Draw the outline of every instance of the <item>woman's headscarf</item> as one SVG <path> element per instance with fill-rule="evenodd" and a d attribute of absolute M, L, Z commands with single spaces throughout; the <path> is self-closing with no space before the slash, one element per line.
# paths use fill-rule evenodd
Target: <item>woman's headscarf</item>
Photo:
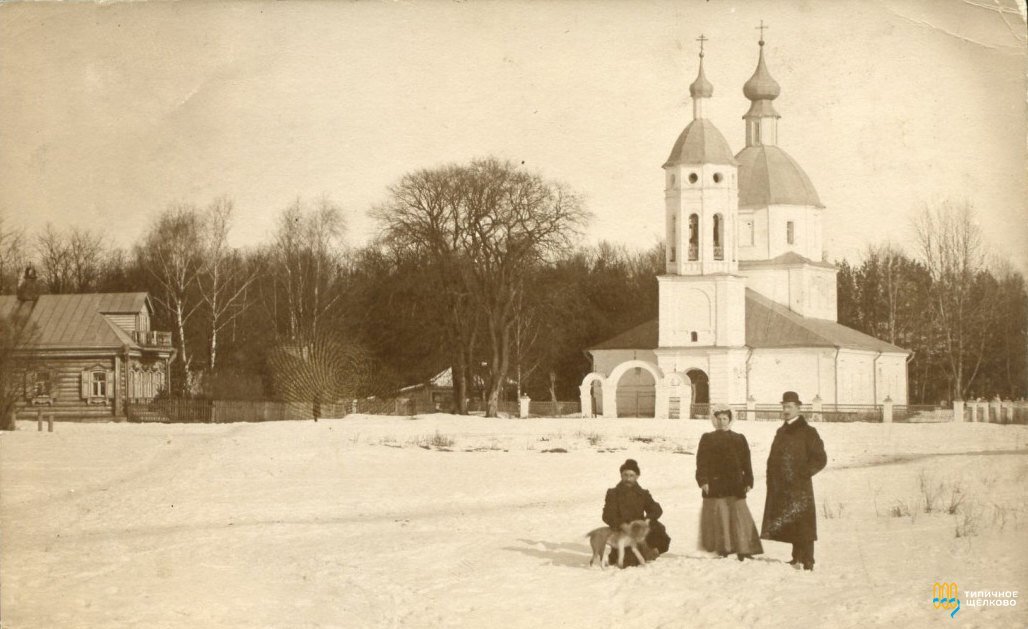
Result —
<path fill-rule="evenodd" d="M 734 416 L 729 406 L 724 404 L 716 404 L 711 409 L 710 419 L 715 428 L 717 428 L 717 424 L 715 423 L 715 419 L 718 414 L 727 414 L 729 421 L 728 428 L 730 428 L 734 422 Z"/>

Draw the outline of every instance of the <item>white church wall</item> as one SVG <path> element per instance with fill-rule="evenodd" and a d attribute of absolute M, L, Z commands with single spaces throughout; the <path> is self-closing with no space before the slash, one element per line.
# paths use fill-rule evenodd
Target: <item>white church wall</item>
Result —
<path fill-rule="evenodd" d="M 804 316 L 837 321 L 837 272 L 834 268 L 805 266 L 793 278 L 802 287 L 801 310 L 797 311 Z"/>
<path fill-rule="evenodd" d="M 737 215 L 737 226 L 736 230 L 737 236 L 737 260 L 760 260 L 767 259 L 766 218 L 766 210 L 746 210 L 740 209 Z"/>
<path fill-rule="evenodd" d="M 878 352 L 850 350 L 840 350 L 838 360 L 839 404 L 875 404 L 875 373 L 874 362 Z"/>
<path fill-rule="evenodd" d="M 748 268 L 744 270 L 749 288 L 805 317 L 818 318 L 837 321 L 837 292 L 836 269 L 797 264 L 792 266 L 770 266 L 762 268 Z"/>
<path fill-rule="evenodd" d="M 823 401 L 832 396 L 831 366 L 834 350 L 828 351 L 818 348 L 770 348 L 753 350 L 749 360 L 749 395 L 753 397 L 758 404 L 772 404 L 780 402 L 782 393 L 787 390 L 796 391 L 803 402 L 808 403 L 819 393 Z"/>
<path fill-rule="evenodd" d="M 675 373 L 685 374 L 689 371 L 695 369 L 702 371 L 709 376 L 710 370 L 709 350 L 705 348 L 694 350 L 684 350 L 676 349 L 672 350 L 662 349 L 657 349 L 657 363 L 660 369 L 664 374 Z"/>
<path fill-rule="evenodd" d="M 659 346 L 666 347 L 708 346 L 715 344 L 714 309 L 714 283 L 708 278 L 695 279 L 691 276 L 659 276 Z"/>
<path fill-rule="evenodd" d="M 822 256 L 822 242 L 819 234 L 820 218 L 820 210 L 809 206 L 773 205 L 767 209 L 767 221 L 764 235 L 768 247 L 766 259 L 772 259 L 789 251 L 793 251 L 814 261 L 820 261 Z M 792 243 L 789 242 L 789 223 L 792 223 Z"/>
<path fill-rule="evenodd" d="M 886 397 L 890 397 L 895 405 L 908 405 L 907 354 L 883 354 L 877 359 L 878 377 L 877 390 L 878 402 L 883 403 Z"/>
<path fill-rule="evenodd" d="M 593 361 L 593 371 L 609 376 L 616 366 L 635 359 L 657 365 L 657 355 L 651 350 L 615 349 L 597 349 L 590 351 Z M 620 384 L 625 387 L 639 384 L 644 384 L 644 380 L 636 380 L 634 370 L 628 370 L 621 379 Z M 652 385 L 652 377 L 650 381 Z"/>
<path fill-rule="evenodd" d="M 747 287 L 779 304 L 789 307 L 791 302 L 789 274 L 787 268 L 778 268 L 768 267 L 766 268 L 748 268 L 743 271 L 747 280 Z"/>

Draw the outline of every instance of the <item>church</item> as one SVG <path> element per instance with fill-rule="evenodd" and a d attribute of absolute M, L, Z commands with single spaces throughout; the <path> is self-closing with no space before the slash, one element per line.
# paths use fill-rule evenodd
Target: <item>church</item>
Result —
<path fill-rule="evenodd" d="M 735 154 L 713 122 L 705 117 L 704 105 L 715 91 L 703 72 L 702 36 L 698 77 L 689 87 L 694 117 L 677 138 L 663 167 L 665 190 L 666 272 L 660 276 L 658 317 L 588 349 L 593 369 L 580 386 L 583 415 L 685 417 L 695 404 L 724 403 L 733 406 L 778 404 L 784 390 L 795 390 L 805 404 L 818 399 L 825 405 L 880 405 L 888 398 L 897 405 L 907 405 L 907 363 L 909 351 L 837 323 L 836 267 L 823 261 L 823 219 L 826 209 L 805 171 L 778 143 L 776 100 L 782 90 L 767 68 L 762 37 L 756 70 L 742 88 L 751 105 L 744 116 L 745 148 Z"/>

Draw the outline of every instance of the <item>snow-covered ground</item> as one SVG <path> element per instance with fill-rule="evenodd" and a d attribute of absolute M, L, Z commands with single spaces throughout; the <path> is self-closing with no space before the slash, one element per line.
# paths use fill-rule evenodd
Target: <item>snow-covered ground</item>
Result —
<path fill-rule="evenodd" d="M 707 421 L 568 419 L 490 419 L 429 415 L 416 418 L 359 416 L 316 422 L 215 425 L 57 424 L 55 433 L 36 433 L 34 423 L 0 436 L 0 612 L 4 628 L 101 627 L 833 627 L 902 626 L 1026 627 L 1028 572 L 1028 427 L 981 424 L 817 424 L 829 455 L 828 468 L 814 479 L 819 511 L 816 571 L 809 574 L 790 569 L 788 545 L 765 541 L 765 555 L 746 563 L 709 557 L 695 549 L 700 497 L 693 478 L 695 447 Z M 598 525 L 604 490 L 618 481 L 618 465 L 628 456 L 640 461 L 642 483 L 664 507 L 672 551 L 643 569 L 590 568 L 585 532 Z M 955 617 L 932 607 L 933 582 L 957 582 L 961 597 L 974 590 L 1018 590 L 1016 607 L 971 607 L 965 602 Z M 758 487 L 747 499 L 759 525 L 764 499 L 764 464 L 777 422 L 736 422 L 751 444 Z M 941 490 L 932 513 L 925 513 L 920 479 Z"/>

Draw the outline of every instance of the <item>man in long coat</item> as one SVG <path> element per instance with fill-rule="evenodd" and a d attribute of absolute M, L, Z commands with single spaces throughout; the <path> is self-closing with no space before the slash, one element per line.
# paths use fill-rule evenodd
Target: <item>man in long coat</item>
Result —
<path fill-rule="evenodd" d="M 791 565 L 813 571 L 814 559 L 814 542 L 817 538 L 816 529 L 816 507 L 813 489 L 812 477 L 826 466 L 827 459 L 823 443 L 817 431 L 799 413 L 800 401 L 796 392 L 786 391 L 782 400 L 784 424 L 776 431 L 767 462 L 767 492 L 762 527 L 761 538 L 793 544 Z"/>

